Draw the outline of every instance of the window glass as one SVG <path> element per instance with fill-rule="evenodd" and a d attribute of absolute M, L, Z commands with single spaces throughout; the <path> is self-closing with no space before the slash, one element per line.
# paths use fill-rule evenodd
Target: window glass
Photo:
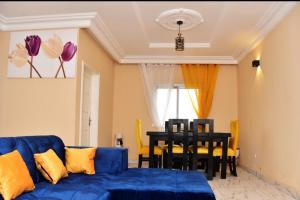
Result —
<path fill-rule="evenodd" d="M 191 121 L 197 118 L 197 116 L 194 110 L 190 97 L 191 95 L 191 97 L 196 104 L 195 98 L 196 100 L 196 96 L 194 91 L 193 90 L 195 89 L 179 89 L 179 108 L 178 113 L 179 118 L 188 119 Z"/>
<path fill-rule="evenodd" d="M 163 115 L 165 111 L 166 108 L 166 115 L 165 119 L 176 118 L 177 111 L 176 110 L 176 99 L 177 93 L 176 89 L 171 89 L 170 92 L 169 106 L 167 103 L 168 103 L 167 100 L 169 89 L 168 89 L 161 88 L 157 89 L 157 104 L 158 114 L 160 121 L 163 121 Z"/>
<path fill-rule="evenodd" d="M 196 96 L 194 90 L 193 92 L 194 89 L 175 88 L 170 90 L 172 92 L 170 93 L 169 106 L 167 103 L 167 99 L 169 90 L 164 88 L 161 88 L 157 89 L 157 106 L 159 118 L 162 122 L 163 120 L 163 116 L 166 108 L 166 117 L 165 119 L 167 120 L 171 118 L 185 118 L 190 120 L 191 121 L 197 118 L 197 116 L 194 110 L 192 103 L 190 99 L 189 92 L 194 102 L 196 102 Z M 177 94 L 179 95 L 177 99 Z M 178 108 L 177 106 L 178 103 Z"/>

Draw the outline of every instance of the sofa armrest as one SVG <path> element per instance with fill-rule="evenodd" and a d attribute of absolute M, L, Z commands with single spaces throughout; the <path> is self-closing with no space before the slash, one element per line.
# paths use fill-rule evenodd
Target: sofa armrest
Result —
<path fill-rule="evenodd" d="M 106 147 L 98 147 L 96 151 L 95 160 L 94 158 L 95 168 L 96 174 L 103 173 L 116 174 L 128 169 L 128 149 L 126 148 Z M 73 146 L 69 146 L 72 148 L 85 148 L 87 147 Z"/>

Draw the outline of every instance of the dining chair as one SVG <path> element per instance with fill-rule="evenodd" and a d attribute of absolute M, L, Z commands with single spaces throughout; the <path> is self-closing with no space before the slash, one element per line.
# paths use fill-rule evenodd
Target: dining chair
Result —
<path fill-rule="evenodd" d="M 143 145 L 142 138 L 142 124 L 140 119 L 136 119 L 136 131 L 135 129 L 136 135 L 136 139 L 138 150 L 138 156 L 139 154 L 138 163 L 138 168 L 141 168 L 142 166 L 142 162 L 145 161 L 149 161 L 149 146 L 147 146 Z M 154 152 L 155 162 L 157 162 L 159 167 L 160 169 L 162 165 L 162 154 L 163 152 L 161 148 L 157 146 L 154 146 Z"/>
<path fill-rule="evenodd" d="M 209 143 L 208 146 L 205 145 L 206 141 L 201 140 L 198 135 L 199 133 L 208 134 L 212 134 L 214 131 L 214 120 L 212 119 L 194 119 L 192 124 L 191 122 L 190 125 L 192 127 L 193 135 L 193 143 L 189 148 L 190 153 L 191 151 L 190 158 L 190 165 L 192 165 L 192 169 L 195 170 L 198 168 L 198 163 L 199 159 L 201 160 L 202 164 L 206 166 L 206 172 L 208 168 L 208 164 L 207 160 L 209 157 Z M 207 142 L 210 143 L 210 141 Z"/>
<path fill-rule="evenodd" d="M 236 160 L 238 143 L 239 135 L 239 121 L 237 120 L 231 120 L 230 123 L 230 128 L 231 138 L 229 143 L 227 152 L 228 158 L 228 162 L 230 171 L 233 176 L 237 176 L 236 165 Z M 219 169 L 220 165 L 220 158 L 222 155 L 222 147 L 215 147 L 213 151 L 213 154 L 215 162 L 215 169 L 214 173 Z"/>
<path fill-rule="evenodd" d="M 162 147 L 163 151 L 163 168 L 168 168 L 167 165 L 167 154 L 168 144 L 166 140 L 165 143 Z M 182 167 L 182 162 L 179 160 L 181 159 L 180 156 L 176 158 L 175 159 L 174 163 L 172 167 L 175 168 L 177 168 L 181 169 Z M 174 147 L 180 147 L 184 144 L 180 141 L 174 141 L 173 146 Z M 181 128 L 181 124 L 176 123 L 176 124 L 172 126 L 174 127 L 176 131 L 177 130 Z M 168 132 L 169 121 L 165 121 L 165 132 Z"/>
<path fill-rule="evenodd" d="M 187 170 L 188 162 L 188 119 L 169 119 L 168 124 L 168 147 L 166 153 L 167 151 L 167 168 L 171 169 L 173 165 L 174 157 L 177 158 L 181 158 L 182 162 L 182 168 L 183 170 Z M 176 141 L 176 134 L 183 134 L 182 139 L 180 140 L 183 144 L 182 146 L 174 145 Z M 179 130 L 181 129 L 177 127 L 179 126 L 180 128 L 182 124 L 183 126 L 183 130 Z M 176 131 L 174 131 L 174 126 L 177 126 Z"/>

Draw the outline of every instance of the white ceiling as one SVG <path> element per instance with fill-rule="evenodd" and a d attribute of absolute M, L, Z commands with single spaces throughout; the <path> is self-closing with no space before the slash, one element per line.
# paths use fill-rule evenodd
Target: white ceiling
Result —
<path fill-rule="evenodd" d="M 88 28 L 91 32 L 113 57 L 120 63 L 159 62 L 175 62 L 206 63 L 211 62 L 229 64 L 237 63 L 244 56 L 279 22 L 298 2 L 193 2 L 122 2 L 117 2 L 0 2 L 0 29 L 5 30 L 16 30 L 50 28 L 60 28 L 79 27 Z M 182 31 L 186 43 L 208 43 L 210 47 L 202 48 L 187 48 L 182 52 L 177 52 L 172 48 L 149 48 L 149 43 L 173 43 L 178 31 L 165 29 L 155 21 L 161 12 L 175 8 L 181 8 L 192 9 L 199 12 L 202 16 L 204 20 L 201 24 L 189 30 Z"/>

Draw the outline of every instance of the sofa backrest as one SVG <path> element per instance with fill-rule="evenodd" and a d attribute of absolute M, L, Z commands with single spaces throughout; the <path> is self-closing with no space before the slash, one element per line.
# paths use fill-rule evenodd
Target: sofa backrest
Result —
<path fill-rule="evenodd" d="M 37 170 L 34 159 L 34 153 L 43 153 L 49 149 L 53 149 L 63 162 L 65 165 L 65 152 L 64 148 L 65 146 L 63 142 L 59 137 L 52 135 L 48 135 L 46 136 L 34 136 L 12 137 L 0 137 L 0 155 L 5 154 L 17 149 L 20 153 L 26 164 L 29 170 L 31 176 L 34 182 L 37 183 L 45 180 L 40 172 Z"/>

